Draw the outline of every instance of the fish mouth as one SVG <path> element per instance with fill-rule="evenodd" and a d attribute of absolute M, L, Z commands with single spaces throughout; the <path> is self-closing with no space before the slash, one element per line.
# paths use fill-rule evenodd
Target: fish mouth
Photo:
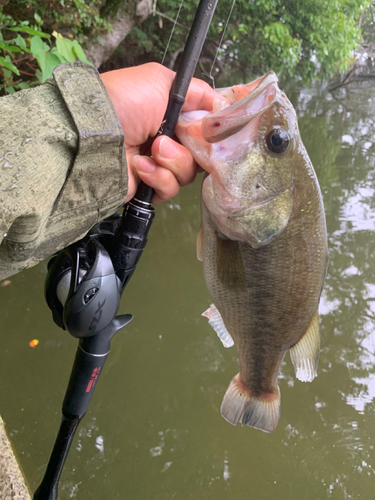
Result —
<path fill-rule="evenodd" d="M 217 143 L 235 134 L 245 127 L 251 120 L 260 115 L 272 105 L 276 98 L 278 93 L 277 76 L 271 71 L 253 83 L 259 82 L 248 94 L 247 96 L 231 105 L 215 113 L 210 113 L 202 117 L 202 124 L 201 131 L 203 139 L 209 143 Z"/>

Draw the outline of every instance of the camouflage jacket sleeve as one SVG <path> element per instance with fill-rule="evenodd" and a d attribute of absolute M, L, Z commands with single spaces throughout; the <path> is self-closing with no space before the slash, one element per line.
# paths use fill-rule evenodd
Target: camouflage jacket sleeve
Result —
<path fill-rule="evenodd" d="M 83 63 L 69 63 L 56 67 L 53 78 L 39 87 L 18 92 L 0 99 L 0 280 L 33 265 L 84 236 L 97 221 L 113 213 L 125 200 L 127 192 L 127 169 L 122 128 L 99 75 L 94 68 Z"/>

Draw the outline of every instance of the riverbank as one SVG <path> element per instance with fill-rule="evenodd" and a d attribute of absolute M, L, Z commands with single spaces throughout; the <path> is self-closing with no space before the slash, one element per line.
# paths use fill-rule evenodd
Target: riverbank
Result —
<path fill-rule="evenodd" d="M 27 486 L 14 453 L 9 439 L 6 433 L 4 423 L 0 416 L 0 498 L 4 500 L 32 500 Z"/>

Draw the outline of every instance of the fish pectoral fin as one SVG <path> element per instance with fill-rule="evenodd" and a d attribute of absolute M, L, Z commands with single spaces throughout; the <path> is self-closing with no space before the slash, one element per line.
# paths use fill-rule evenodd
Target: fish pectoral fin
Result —
<path fill-rule="evenodd" d="M 227 421 L 233 425 L 240 423 L 269 433 L 274 432 L 278 424 L 280 416 L 280 392 L 278 387 L 273 393 L 256 396 L 240 381 L 240 374 L 237 374 L 232 380 L 224 396 L 221 408 L 221 414 Z"/>
<path fill-rule="evenodd" d="M 203 231 L 202 224 L 201 224 L 197 237 L 196 247 L 197 253 L 197 258 L 198 260 L 203 262 L 204 254 L 204 235 Z"/>
<path fill-rule="evenodd" d="M 319 327 L 319 320 L 318 309 L 313 318 L 309 327 L 304 335 L 290 350 L 291 360 L 295 369 L 296 376 L 300 381 L 307 382 L 311 382 L 317 374 L 319 355 L 320 342 Z"/>
<path fill-rule="evenodd" d="M 201 315 L 208 318 L 210 324 L 213 328 L 226 349 L 227 348 L 234 346 L 234 342 L 226 327 L 220 314 L 215 305 L 211 303 L 211 306 Z"/>

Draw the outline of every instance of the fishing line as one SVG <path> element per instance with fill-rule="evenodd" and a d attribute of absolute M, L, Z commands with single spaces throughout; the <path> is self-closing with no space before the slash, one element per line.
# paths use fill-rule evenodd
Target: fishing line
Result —
<path fill-rule="evenodd" d="M 227 18 L 225 26 L 220 40 L 218 48 L 217 48 L 215 56 L 211 67 L 210 72 L 208 75 L 204 73 L 203 74 L 208 77 L 211 81 L 214 89 L 215 89 L 215 81 L 213 76 L 212 75 L 213 70 L 218 56 L 219 51 L 221 47 L 231 16 L 236 0 L 233 0 L 229 14 Z"/>
<path fill-rule="evenodd" d="M 175 19 L 174 22 L 170 35 L 165 51 L 161 62 L 161 65 L 164 65 L 164 61 L 170 44 L 175 28 L 176 27 L 178 18 L 184 1 L 185 0 L 181 0 L 177 14 Z M 156 7 L 156 3 L 155 1 L 155 5 Z"/>

